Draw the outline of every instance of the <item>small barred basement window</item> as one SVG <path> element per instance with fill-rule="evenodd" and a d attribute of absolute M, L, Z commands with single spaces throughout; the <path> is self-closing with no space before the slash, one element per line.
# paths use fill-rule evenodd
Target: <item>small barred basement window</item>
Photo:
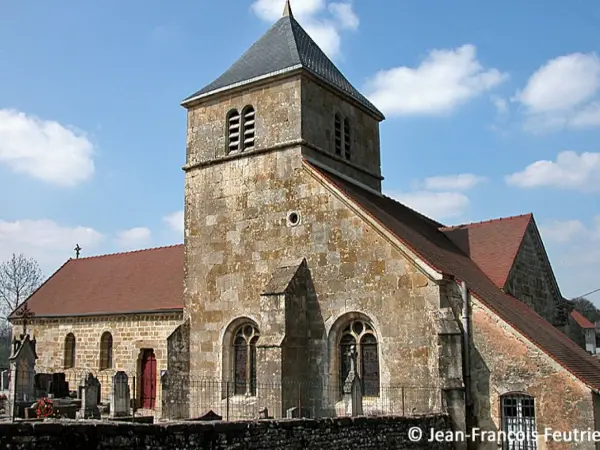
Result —
<path fill-rule="evenodd" d="M 506 434 L 507 438 L 503 444 L 503 450 L 533 450 L 537 449 L 536 440 L 536 432 L 535 409 L 534 398 L 524 394 L 508 394 L 501 397 L 502 431 Z"/>

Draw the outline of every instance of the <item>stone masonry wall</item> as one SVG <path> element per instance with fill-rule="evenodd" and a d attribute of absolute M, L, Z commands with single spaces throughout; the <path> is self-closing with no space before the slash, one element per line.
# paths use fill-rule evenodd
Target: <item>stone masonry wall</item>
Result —
<path fill-rule="evenodd" d="M 346 101 L 336 94 L 307 77 L 302 79 L 302 139 L 323 151 L 319 152 L 309 149 L 304 149 L 305 154 L 326 164 L 330 167 L 363 183 L 377 190 L 381 190 L 381 180 L 379 122 L 361 109 Z M 335 133 L 334 122 L 336 112 L 341 116 L 342 124 L 345 117 L 350 120 L 351 156 L 349 163 L 345 156 L 339 157 L 335 154 Z"/>
<path fill-rule="evenodd" d="M 567 432 L 575 429 L 582 430 L 595 429 L 593 397 L 590 390 L 533 345 L 519 336 L 476 300 L 472 300 L 472 324 L 471 369 L 474 412 L 478 419 L 477 426 L 484 430 L 501 430 L 500 395 L 511 392 L 522 392 L 535 397 L 536 423 L 538 433 L 543 434 L 546 427 L 556 431 Z M 542 442 L 539 442 L 538 449 L 595 449 L 594 443 L 582 443 L 575 447 L 573 443 Z M 481 449 L 498 449 L 491 445 L 487 447 L 482 444 Z"/>
<path fill-rule="evenodd" d="M 187 149 L 187 164 L 191 165 L 221 158 L 227 156 L 227 128 L 226 119 L 228 112 L 235 108 L 241 113 L 242 109 L 248 105 L 252 105 L 256 112 L 256 123 L 255 127 L 257 131 L 253 151 L 257 151 L 301 138 L 300 125 L 300 77 L 275 82 L 271 85 L 260 85 L 244 90 L 243 94 L 235 93 L 228 93 L 213 99 L 196 107 L 189 111 L 188 116 Z"/>
<path fill-rule="evenodd" d="M 160 371 L 167 368 L 167 338 L 182 321 L 182 313 L 171 314 L 156 314 L 88 317 L 78 317 L 54 319 L 36 319 L 28 326 L 37 342 L 36 350 L 39 358 L 36 363 L 36 371 L 52 369 L 56 371 L 64 371 L 70 379 L 70 389 L 75 390 L 73 383 L 79 381 L 73 379 L 82 377 L 88 372 L 94 373 L 102 384 L 102 399 L 109 399 L 111 375 L 119 369 L 128 373 L 130 380 L 134 374 L 139 374 L 138 359 L 142 349 L 153 349 L 156 357 L 157 367 L 157 393 L 156 408 L 160 409 Z M 100 342 L 102 334 L 107 331 L 113 335 L 113 368 L 99 372 L 100 356 Z M 68 333 L 73 333 L 76 340 L 75 369 L 64 369 L 64 359 L 65 339 Z"/>
<path fill-rule="evenodd" d="M 98 450 L 103 449 L 126 450 L 137 450 L 143 448 L 151 448 L 155 450 L 230 450 L 243 448 L 249 450 L 388 450 L 417 449 L 448 450 L 455 448 L 452 442 L 412 442 L 406 437 L 410 427 L 417 426 L 426 431 L 432 428 L 440 432 L 450 432 L 449 422 L 446 416 L 426 416 L 428 417 L 405 418 L 387 417 L 273 421 L 241 422 L 176 423 L 167 425 L 149 425 L 125 423 L 75 423 L 65 424 L 59 422 L 0 424 L 0 448 L 9 448 L 15 450 L 29 450 L 45 448 L 67 448 L 71 450 Z"/>
<path fill-rule="evenodd" d="M 191 372 L 199 376 L 221 376 L 222 352 L 224 332 L 234 319 L 246 317 L 259 324 L 260 296 L 275 270 L 305 256 L 316 297 L 307 307 L 309 357 L 306 365 L 312 381 L 337 382 L 336 344 L 342 325 L 361 314 L 372 322 L 379 340 L 379 359 L 382 385 L 431 386 L 439 382 L 437 332 L 434 326 L 434 316 L 439 307 L 439 288 L 429 280 L 393 245 L 322 185 L 301 165 L 300 148 L 229 161 L 225 164 L 200 168 L 186 173 L 186 302 L 191 318 Z M 301 222 L 296 226 L 286 226 L 289 211 L 297 211 Z"/>
<path fill-rule="evenodd" d="M 525 303 L 551 323 L 556 323 L 558 299 L 552 289 L 552 281 L 547 274 L 544 262 L 543 248 L 536 244 L 534 224 L 530 223 L 506 283 L 506 291 Z"/>

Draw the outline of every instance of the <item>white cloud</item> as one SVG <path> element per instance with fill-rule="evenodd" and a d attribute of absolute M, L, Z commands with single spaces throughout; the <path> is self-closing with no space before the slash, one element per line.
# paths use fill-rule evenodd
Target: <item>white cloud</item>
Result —
<path fill-rule="evenodd" d="M 495 96 L 491 96 L 491 100 L 497 111 L 498 115 L 503 116 L 507 114 L 509 110 L 509 105 L 507 100 L 501 97 Z"/>
<path fill-rule="evenodd" d="M 182 210 L 167 215 L 162 218 L 172 230 L 182 235 L 183 235 L 184 231 L 184 211 Z"/>
<path fill-rule="evenodd" d="M 596 215 L 590 224 L 586 224 L 579 220 L 549 221 L 540 226 L 540 231 L 546 245 L 556 275 L 563 294 L 569 298 L 579 296 L 598 288 L 598 279 L 597 275 L 600 270 L 600 215 Z M 600 308 L 600 294 L 594 294 L 590 299 L 596 301 L 596 305 Z"/>
<path fill-rule="evenodd" d="M 81 256 L 93 254 L 93 252 L 103 240 L 103 235 L 92 228 L 80 226 L 73 227 L 61 225 L 51 220 L 44 219 L 40 220 L 26 220 L 8 221 L 0 220 L 0 261 L 5 261 L 14 253 L 22 253 L 29 257 L 34 258 L 40 265 L 46 276 L 53 272 L 68 259 L 75 256 L 74 248 L 78 243 L 82 249 Z"/>
<path fill-rule="evenodd" d="M 147 228 L 143 227 L 137 227 L 126 230 L 121 231 L 117 233 L 116 240 L 117 245 L 123 249 L 139 249 L 148 244 L 150 240 L 151 235 L 151 231 Z"/>
<path fill-rule="evenodd" d="M 360 22 L 358 17 L 353 10 L 351 3 L 331 3 L 329 6 L 329 10 L 336 19 L 342 28 L 347 29 L 356 30 L 358 27 Z"/>
<path fill-rule="evenodd" d="M 339 56 L 341 49 L 341 30 L 356 30 L 359 25 L 359 19 L 353 10 L 351 2 L 328 2 L 324 0 L 295 0 L 292 4 L 292 11 L 294 16 L 325 53 L 332 58 Z M 281 18 L 286 0 L 255 0 L 251 7 L 254 13 L 262 20 L 272 22 Z"/>
<path fill-rule="evenodd" d="M 66 127 L 57 122 L 44 120 L 11 109 L 0 109 L 0 162 L 6 165 L 15 172 L 25 174 L 51 184 L 66 187 L 72 187 L 91 178 L 95 172 L 94 163 L 92 158 L 94 151 L 93 145 L 84 134 Z"/>
<path fill-rule="evenodd" d="M 405 193 L 391 193 L 390 196 L 420 213 L 439 221 L 444 219 L 457 218 L 463 215 L 469 207 L 470 202 L 467 196 L 461 193 L 455 192 L 440 192 L 417 191 Z"/>
<path fill-rule="evenodd" d="M 553 220 L 541 225 L 539 228 L 544 241 L 550 242 L 565 243 L 570 241 L 575 237 L 585 232 L 586 230 L 585 226 L 578 220 L 573 220 L 561 221 Z"/>
<path fill-rule="evenodd" d="M 368 81 L 366 90 L 371 101 L 385 113 L 392 116 L 411 115 L 426 115 L 448 113 L 473 98 L 497 86 L 508 79 L 508 75 L 494 68 L 487 69 L 477 60 L 475 45 L 465 45 L 456 49 L 448 50 L 433 50 L 417 68 L 399 67 L 381 71 Z"/>
<path fill-rule="evenodd" d="M 539 68 L 529 79 L 524 89 L 517 92 L 513 99 L 521 103 L 525 108 L 525 128 L 533 132 L 548 131 L 564 128 L 584 128 L 596 126 L 600 126 L 600 105 L 597 100 L 597 96 L 600 89 L 600 60 L 595 53 L 574 53 L 552 59 Z"/>
<path fill-rule="evenodd" d="M 523 171 L 512 174 L 506 177 L 507 184 L 524 188 L 543 187 L 553 187 L 591 192 L 600 190 L 600 153 L 581 153 L 580 155 L 573 151 L 565 151 L 558 154 L 556 161 L 540 160 L 529 165 Z"/>
<path fill-rule="evenodd" d="M 479 184 L 486 181 L 487 178 L 468 173 L 464 174 L 429 177 L 424 180 L 423 185 L 424 189 L 428 190 L 441 191 L 448 190 L 453 191 L 457 190 L 462 191 L 470 189 Z"/>

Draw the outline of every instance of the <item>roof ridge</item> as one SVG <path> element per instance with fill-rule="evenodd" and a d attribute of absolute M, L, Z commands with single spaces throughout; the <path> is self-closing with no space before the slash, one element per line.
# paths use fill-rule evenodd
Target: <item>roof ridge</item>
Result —
<path fill-rule="evenodd" d="M 448 231 L 464 227 L 485 225 L 486 224 L 504 221 L 514 220 L 517 219 L 527 217 L 533 218 L 533 213 L 529 212 L 524 214 L 502 217 L 476 222 L 473 222 L 456 225 L 450 226 L 442 226 L 440 229 L 443 231 Z"/>
<path fill-rule="evenodd" d="M 398 200 L 386 195 L 382 193 L 382 197 L 388 200 L 398 204 L 411 211 L 423 218 L 432 224 L 439 228 L 444 228 L 444 225 L 434 219 L 427 216 L 413 208 L 403 203 Z"/>
<path fill-rule="evenodd" d="M 77 258 L 77 259 L 70 258 L 70 260 L 78 261 L 79 260 L 85 260 L 96 259 L 113 256 L 117 256 L 137 253 L 146 252 L 177 247 L 185 245 L 181 242 L 180 244 L 176 244 L 154 247 L 134 250 L 119 252 L 109 253 L 98 255 Z"/>

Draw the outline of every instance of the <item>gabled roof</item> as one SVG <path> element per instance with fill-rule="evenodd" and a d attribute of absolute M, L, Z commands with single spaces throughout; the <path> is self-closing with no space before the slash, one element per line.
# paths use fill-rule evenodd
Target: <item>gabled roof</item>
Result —
<path fill-rule="evenodd" d="M 481 268 L 429 219 L 389 197 L 376 195 L 317 167 L 306 161 L 305 166 L 317 176 L 325 185 L 338 191 L 365 213 L 391 233 L 430 266 L 441 274 L 451 276 L 457 281 L 464 281 L 473 296 L 574 376 L 593 389 L 600 390 L 600 362 L 589 354 L 524 303 L 504 292 L 485 274 Z"/>
<path fill-rule="evenodd" d="M 304 69 L 330 86 L 349 96 L 382 120 L 384 115 L 350 83 L 301 26 L 291 14 L 281 18 L 233 64 L 230 68 L 214 81 L 181 102 L 184 106 L 193 100 L 219 92 L 227 90 L 246 84 L 297 69 Z"/>
<path fill-rule="evenodd" d="M 183 309 L 183 286 L 184 258 L 183 245 L 171 246 L 130 252 L 75 259 L 70 259 L 30 296 L 26 303 L 29 309 L 38 317 L 51 317 L 169 311 Z M 17 318 L 13 313 L 11 319 Z"/>
<path fill-rule="evenodd" d="M 443 228 L 441 229 L 454 243 L 460 249 L 475 262 L 494 283 L 498 288 L 503 288 L 505 285 L 528 226 L 532 219 L 532 213 L 522 215 L 497 219 L 481 222 Z"/>
<path fill-rule="evenodd" d="M 587 329 L 595 329 L 595 325 L 584 316 L 582 314 L 575 310 L 571 311 L 571 316 L 576 323 L 582 328 Z"/>

